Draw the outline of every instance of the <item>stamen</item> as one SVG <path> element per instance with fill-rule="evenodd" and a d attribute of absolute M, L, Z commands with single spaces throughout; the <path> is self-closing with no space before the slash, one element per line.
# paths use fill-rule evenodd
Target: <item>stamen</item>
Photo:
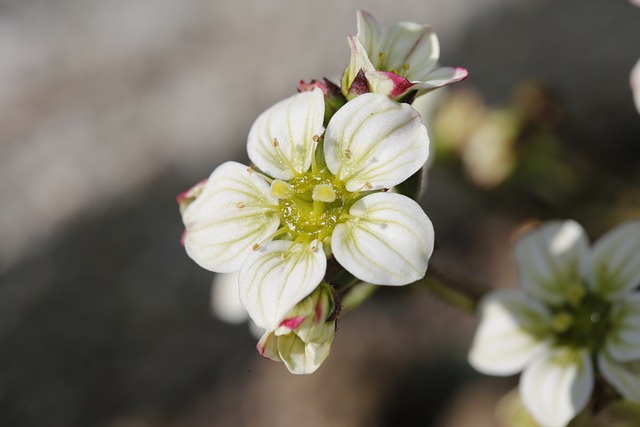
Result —
<path fill-rule="evenodd" d="M 403 70 L 406 71 L 410 68 L 409 64 L 408 63 L 404 63 L 402 66 Z"/>
<path fill-rule="evenodd" d="M 271 194 L 275 197 L 279 199 L 285 199 L 290 198 L 296 196 L 293 187 L 289 184 L 281 180 L 277 179 L 272 182 L 271 187 Z"/>
<path fill-rule="evenodd" d="M 327 184 L 318 184 L 313 188 L 312 195 L 312 200 L 320 202 L 330 203 L 335 201 L 337 197 L 336 193 L 331 185 Z"/>
<path fill-rule="evenodd" d="M 273 145 L 275 148 L 277 153 L 280 157 L 280 158 L 285 165 L 293 174 L 297 176 L 298 172 L 289 160 L 285 154 L 280 146 L 280 144 L 276 137 L 273 140 Z"/>
<path fill-rule="evenodd" d="M 255 243 L 252 247 L 253 252 L 254 251 L 258 251 L 260 249 L 260 245 L 259 243 Z"/>
<path fill-rule="evenodd" d="M 239 209 L 243 209 L 247 206 L 242 202 L 238 202 L 236 205 L 237 208 Z"/>
<path fill-rule="evenodd" d="M 552 328 L 555 332 L 560 333 L 567 331 L 573 323 L 574 319 L 572 315 L 565 311 L 563 311 L 554 316 L 552 323 Z"/>
<path fill-rule="evenodd" d="M 352 153 L 350 149 L 346 149 L 344 153 L 344 157 L 348 160 L 350 160 L 352 157 Z"/>

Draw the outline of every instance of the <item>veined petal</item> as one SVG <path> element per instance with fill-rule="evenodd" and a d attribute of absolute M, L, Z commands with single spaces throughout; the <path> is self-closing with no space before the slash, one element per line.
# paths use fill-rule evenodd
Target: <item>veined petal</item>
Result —
<path fill-rule="evenodd" d="M 324 142 L 325 160 L 330 171 L 338 176 L 345 183 L 347 191 L 357 191 L 361 189 L 378 189 L 392 187 L 404 181 L 423 166 L 429 156 L 429 138 L 419 115 L 411 106 L 392 101 L 385 95 L 370 93 L 361 95 L 345 104 L 333 117 L 327 127 Z"/>
<path fill-rule="evenodd" d="M 265 331 L 256 346 L 259 354 L 265 358 L 269 359 L 273 361 L 278 362 L 282 361 L 279 354 L 277 346 L 278 338 L 272 331 Z"/>
<path fill-rule="evenodd" d="M 379 51 L 376 50 L 378 43 L 382 34 L 382 29 L 374 17 L 367 12 L 360 10 L 357 13 L 357 39 L 360 41 L 366 52 L 374 58 L 379 58 Z"/>
<path fill-rule="evenodd" d="M 186 230 L 184 244 L 188 255 L 204 268 L 217 272 L 237 272 L 255 243 L 261 242 L 277 230 L 280 220 L 275 212 L 267 207 L 271 205 L 277 205 L 278 201 L 270 195 L 270 185 L 245 165 L 234 162 L 226 162 L 219 166 L 211 175 L 201 194 L 184 210 L 183 219 Z"/>
<path fill-rule="evenodd" d="M 533 360 L 538 357 L 548 349 L 546 331 L 551 315 L 543 304 L 519 291 L 505 290 L 493 291 L 482 299 L 478 309 L 479 325 L 472 343 L 468 358 L 470 365 L 480 372 L 491 375 L 512 375 L 521 371 Z"/>
<path fill-rule="evenodd" d="M 640 402 L 640 360 L 625 362 L 616 360 L 605 351 L 598 355 L 598 367 L 600 372 L 603 376 L 625 399 L 636 402 Z"/>
<path fill-rule="evenodd" d="M 605 347 L 608 353 L 616 360 L 623 362 L 640 359 L 640 293 L 636 293 L 632 295 L 624 298 L 626 299 L 616 302 L 611 308 L 610 317 L 611 329 L 607 335 Z"/>
<path fill-rule="evenodd" d="M 563 348 L 555 350 L 539 358 L 526 368 L 520 380 L 520 395 L 523 403 L 533 418 L 544 427 L 565 427 L 587 404 L 593 389 L 594 379 L 593 368 L 590 356 L 587 350 L 572 350 Z"/>
<path fill-rule="evenodd" d="M 332 251 L 337 261 L 348 271 L 359 279 L 373 284 L 386 285 L 404 285 L 424 277 L 433 248 L 434 232 L 431 222 L 419 205 L 411 199 L 402 195 L 390 193 L 376 193 L 364 197 L 351 206 L 349 213 L 353 218 L 335 227 L 331 239 Z"/>
<path fill-rule="evenodd" d="M 422 80 L 432 69 L 437 63 L 440 52 L 438 39 L 430 26 L 409 22 L 401 22 L 392 26 L 385 31 L 379 43 L 379 49 L 382 53 L 377 69 L 399 73 L 411 80 Z M 371 61 L 376 65 L 375 60 Z"/>
<path fill-rule="evenodd" d="M 413 84 L 412 89 L 417 89 L 424 92 L 456 82 L 460 81 L 468 77 L 468 72 L 465 68 L 459 67 L 438 67 L 432 71 L 422 79 L 415 79 L 413 76 L 407 77 Z"/>
<path fill-rule="evenodd" d="M 582 266 L 585 278 L 590 279 L 590 284 L 596 293 L 610 300 L 623 298 L 640 284 L 640 220 L 632 220 L 619 225 L 596 241 L 591 252 L 591 262 Z"/>
<path fill-rule="evenodd" d="M 324 95 L 321 89 L 317 88 L 312 91 L 301 92 L 275 104 L 260 115 L 253 124 L 248 136 L 247 149 L 249 157 L 254 164 L 265 173 L 273 177 L 285 180 L 290 179 L 297 173 L 304 173 L 309 169 L 315 148 L 314 135 L 322 135 L 324 114 Z"/>
<path fill-rule="evenodd" d="M 571 289 L 581 285 L 581 280 L 579 272 L 579 264 L 588 258 L 588 242 L 586 234 L 580 225 L 573 221 L 551 221 L 530 232 L 522 237 L 516 244 L 514 252 L 521 286 L 528 293 L 549 303 L 556 304 L 566 301 L 567 295 Z"/>
<path fill-rule="evenodd" d="M 342 89 L 345 96 L 349 93 L 350 88 L 360 70 L 364 72 L 370 71 L 374 71 L 375 69 L 370 60 L 365 49 L 357 38 L 349 35 L 348 40 L 351 50 L 350 62 L 344 73 L 342 83 Z M 362 92 L 368 92 L 368 87 L 367 90 L 362 90 Z"/>
<path fill-rule="evenodd" d="M 221 320 L 230 323 L 236 324 L 244 322 L 249 318 L 246 310 L 239 299 L 238 290 L 238 272 L 232 273 L 222 273 L 214 275 L 211 292 L 211 309 L 215 316 Z"/>
<path fill-rule="evenodd" d="M 265 245 L 250 254 L 240 270 L 239 283 L 240 298 L 252 319 L 258 326 L 271 331 L 276 330 L 287 312 L 316 288 L 324 276 L 327 261 L 320 242 L 314 241 L 309 244 L 298 243 L 292 246 L 292 241 L 276 240 Z"/>
<path fill-rule="evenodd" d="M 310 374 L 316 371 L 329 355 L 332 339 L 330 341 L 321 343 L 304 343 L 299 337 L 292 333 L 287 335 L 278 337 L 277 345 L 279 354 L 281 359 L 291 373 L 300 375 L 303 374 Z"/>

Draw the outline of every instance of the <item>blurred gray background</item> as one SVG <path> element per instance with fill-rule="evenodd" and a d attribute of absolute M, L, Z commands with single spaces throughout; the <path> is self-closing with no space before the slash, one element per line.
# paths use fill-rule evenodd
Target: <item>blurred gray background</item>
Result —
<path fill-rule="evenodd" d="M 464 84 L 477 88 L 489 103 L 505 103 L 516 83 L 532 78 L 548 81 L 561 95 L 577 130 L 576 141 L 591 152 L 607 157 L 640 141 L 639 122 L 629 89 L 628 74 L 640 54 L 640 11 L 624 1 L 482 0 L 413 1 L 297 0 L 0 0 L 0 425 L 21 427 L 310 426 L 492 426 L 493 404 L 516 382 L 489 379 L 473 373 L 464 360 L 475 322 L 471 316 L 447 307 L 420 290 L 385 290 L 341 321 L 331 356 L 316 375 L 293 377 L 281 365 L 260 359 L 246 325 L 227 325 L 213 318 L 209 309 L 211 274 L 199 268 L 185 254 L 178 241 L 182 228 L 174 197 L 230 158 L 246 162 L 244 146 L 249 127 L 260 112 L 293 93 L 300 79 L 339 77 L 350 56 L 345 37 L 356 32 L 356 9 L 367 9 L 385 26 L 404 20 L 433 24 L 441 42 L 441 64 L 468 67 L 471 76 Z M 498 215 L 435 172 L 423 204 L 435 224 L 439 247 L 433 262 L 496 287 L 515 285 L 509 238 L 518 221 L 507 215 Z M 637 165 L 638 150 L 623 153 L 631 163 Z"/>

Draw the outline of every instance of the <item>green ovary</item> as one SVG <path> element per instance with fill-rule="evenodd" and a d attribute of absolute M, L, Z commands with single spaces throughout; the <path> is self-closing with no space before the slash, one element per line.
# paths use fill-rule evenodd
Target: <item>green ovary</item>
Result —
<path fill-rule="evenodd" d="M 610 317 L 610 303 L 595 295 L 586 292 L 580 299 L 571 301 L 563 305 L 553 308 L 554 315 L 551 327 L 555 335 L 557 344 L 577 348 L 587 348 L 593 353 L 600 350 L 612 328 Z"/>
<path fill-rule="evenodd" d="M 287 228 L 290 235 L 294 240 L 300 240 L 310 242 L 316 239 L 322 241 L 328 238 L 344 213 L 349 212 L 345 197 L 346 192 L 340 184 L 336 184 L 330 175 L 311 173 L 297 176 L 287 182 L 275 181 L 272 185 L 272 194 L 279 199 L 282 225 Z"/>

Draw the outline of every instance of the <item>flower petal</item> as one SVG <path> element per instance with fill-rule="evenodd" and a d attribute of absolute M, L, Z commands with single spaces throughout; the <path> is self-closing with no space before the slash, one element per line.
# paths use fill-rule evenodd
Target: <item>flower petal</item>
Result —
<path fill-rule="evenodd" d="M 417 79 L 409 78 L 413 84 L 412 89 L 417 89 L 421 91 L 418 93 L 425 93 L 433 89 L 463 80 L 468 77 L 468 72 L 465 68 L 459 67 L 438 67 L 432 71 L 420 81 L 415 81 Z"/>
<path fill-rule="evenodd" d="M 520 381 L 520 395 L 524 405 L 532 416 L 537 422 L 546 427 L 564 427 L 581 411 L 585 408 L 593 389 L 594 377 L 591 359 L 587 350 L 572 350 L 563 348 L 553 351 L 538 359 L 525 369 Z"/>
<path fill-rule="evenodd" d="M 581 286 L 579 271 L 579 263 L 586 261 L 588 254 L 588 242 L 585 232 L 579 224 L 573 221 L 551 221 L 530 232 L 522 237 L 515 246 L 515 259 L 522 288 L 531 295 L 552 304 L 557 304 L 566 300 L 567 294 L 572 287 Z"/>
<path fill-rule="evenodd" d="M 184 210 L 183 219 L 186 230 L 184 244 L 188 255 L 204 268 L 217 272 L 237 272 L 255 243 L 261 242 L 277 230 L 280 220 L 276 213 L 265 207 L 267 205 L 277 205 L 278 201 L 270 195 L 270 186 L 260 176 L 244 165 L 234 162 L 226 162 L 219 166 L 211 175 L 201 194 Z"/>
<path fill-rule="evenodd" d="M 411 80 L 423 80 L 437 63 L 440 54 L 439 43 L 436 35 L 430 26 L 409 22 L 400 22 L 385 30 L 378 47 L 382 55 L 378 55 L 378 63 L 375 59 L 371 59 L 378 69 L 399 73 Z"/>
<path fill-rule="evenodd" d="M 240 271 L 239 282 L 240 299 L 254 322 L 260 327 L 272 331 L 276 330 L 287 312 L 316 288 L 324 276 L 327 261 L 320 242 L 314 241 L 310 244 L 296 244 L 292 246 L 292 241 L 278 240 L 270 242 L 248 256 Z"/>
<path fill-rule="evenodd" d="M 355 81 L 358 74 L 362 69 L 363 72 L 374 71 L 375 69 L 368 57 L 365 49 L 357 38 L 349 35 L 348 40 L 351 50 L 350 62 L 345 70 L 342 81 L 342 89 L 345 96 L 352 92 L 366 93 L 370 89 L 364 85 L 365 87 L 356 91 L 355 89 L 350 91 L 352 83 Z"/>
<path fill-rule="evenodd" d="M 249 157 L 254 164 L 265 173 L 273 177 L 285 180 L 290 179 L 297 173 L 304 173 L 309 169 L 315 148 L 314 135 L 320 136 L 323 130 L 324 108 L 324 96 L 321 89 L 317 88 L 312 91 L 299 93 L 279 102 L 261 114 L 256 120 L 252 126 L 248 136 L 247 149 Z"/>
<path fill-rule="evenodd" d="M 403 182 L 423 166 L 429 156 L 429 137 L 418 113 L 410 105 L 396 103 L 384 95 L 369 93 L 359 96 L 345 104 L 333 117 L 328 124 L 324 142 L 325 160 L 330 171 L 338 176 L 345 183 L 347 191 L 357 191 L 364 188 L 371 189 L 388 188 Z"/>
<path fill-rule="evenodd" d="M 310 374 L 316 371 L 328 356 L 333 338 L 327 342 L 317 343 L 305 343 L 294 333 L 277 337 L 277 344 L 280 357 L 290 372 L 294 374 Z"/>
<path fill-rule="evenodd" d="M 632 220 L 619 225 L 596 241 L 591 252 L 591 263 L 583 266 L 583 275 L 590 279 L 590 283 L 596 293 L 610 300 L 620 299 L 624 297 L 640 284 L 640 220 Z"/>
<path fill-rule="evenodd" d="M 468 358 L 470 365 L 475 369 L 485 374 L 505 376 L 516 374 L 548 348 L 545 331 L 548 320 L 551 316 L 545 306 L 519 291 L 505 290 L 493 291 L 482 299 L 478 309 L 479 325 L 472 343 Z"/>
<path fill-rule="evenodd" d="M 611 308 L 610 317 L 611 329 L 607 335 L 605 347 L 611 356 L 617 360 L 624 362 L 633 360 L 640 359 L 640 293 L 636 293 L 616 303 Z"/>
<path fill-rule="evenodd" d="M 626 362 L 617 361 L 605 351 L 599 354 L 597 362 L 600 372 L 609 383 L 626 399 L 636 402 L 640 402 L 640 360 Z"/>
<path fill-rule="evenodd" d="M 361 43 L 365 50 L 374 58 L 378 58 L 379 53 L 375 50 L 382 34 L 382 30 L 376 19 L 369 13 L 361 10 L 357 11 L 357 38 Z"/>
<path fill-rule="evenodd" d="M 388 193 L 376 193 L 364 197 L 351 206 L 349 213 L 353 218 L 335 227 L 331 239 L 332 251 L 337 261 L 347 270 L 359 279 L 373 284 L 386 285 L 405 285 L 423 277 L 433 250 L 434 232 L 431 222 L 419 205 L 410 198 L 398 194 Z"/>
<path fill-rule="evenodd" d="M 238 272 L 233 273 L 223 273 L 214 275 L 211 291 L 211 310 L 217 318 L 228 323 L 236 324 L 244 322 L 249 318 L 246 310 L 239 299 L 238 290 Z"/>

